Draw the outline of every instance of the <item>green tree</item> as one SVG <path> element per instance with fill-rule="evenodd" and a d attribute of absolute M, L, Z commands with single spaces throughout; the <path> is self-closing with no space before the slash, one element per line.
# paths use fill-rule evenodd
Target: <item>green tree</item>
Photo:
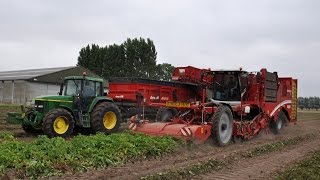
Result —
<path fill-rule="evenodd" d="M 103 58 L 103 74 L 102 76 L 106 78 L 111 77 L 123 77 L 127 75 L 127 68 L 128 68 L 125 55 L 125 50 L 123 45 L 118 46 L 120 45 L 113 44 L 115 45 L 106 46 Z"/>
<path fill-rule="evenodd" d="M 298 100 L 299 108 L 304 109 L 304 108 L 307 109 L 314 109 L 318 110 L 320 107 L 320 98 L 315 96 L 313 97 L 299 97 Z"/>
<path fill-rule="evenodd" d="M 172 73 L 175 67 L 170 64 L 166 63 L 162 63 L 164 64 L 158 64 L 157 67 L 157 73 L 156 75 L 158 80 L 162 80 L 169 81 L 171 80 Z"/>
<path fill-rule="evenodd" d="M 152 40 L 148 38 L 148 39 L 139 38 L 132 39 L 128 38 L 126 41 L 119 45 L 115 44 L 103 47 L 93 44 L 85 47 L 80 50 L 78 60 L 78 65 L 85 67 L 99 75 L 105 78 L 114 77 L 136 77 L 156 79 L 166 80 L 170 78 L 168 78 L 168 68 L 173 68 L 167 64 L 161 65 L 157 65 L 156 61 L 157 57 L 157 54 L 155 46 Z"/>
<path fill-rule="evenodd" d="M 103 64 L 104 48 L 101 48 L 97 45 L 94 44 L 90 45 L 92 46 L 88 45 L 84 48 L 81 49 L 79 53 L 78 61 L 77 65 L 79 65 L 85 67 L 94 72 L 98 75 L 101 76 L 103 75 L 103 67 L 102 69 Z"/>
<path fill-rule="evenodd" d="M 137 38 L 133 39 L 128 38 L 123 44 L 124 46 L 126 57 L 126 67 L 128 74 L 126 75 L 131 76 L 146 78 L 155 78 L 154 73 L 156 69 L 156 63 L 157 53 L 154 45 L 152 40 L 148 39 L 147 40 L 147 41 L 142 38 L 138 39 Z"/>

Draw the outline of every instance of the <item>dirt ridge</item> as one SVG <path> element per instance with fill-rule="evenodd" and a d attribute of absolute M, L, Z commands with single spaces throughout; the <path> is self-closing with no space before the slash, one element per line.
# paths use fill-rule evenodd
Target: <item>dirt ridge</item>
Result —
<path fill-rule="evenodd" d="M 241 159 L 237 162 L 225 167 L 221 170 L 203 175 L 200 176 L 199 179 L 260 179 L 272 179 L 275 171 L 276 171 L 292 163 L 300 160 L 304 157 L 315 151 L 320 149 L 320 138 L 315 138 L 310 141 L 306 141 L 293 146 L 288 148 L 286 148 L 279 152 L 273 152 L 266 154 L 261 155 L 254 158 L 249 158 Z"/>

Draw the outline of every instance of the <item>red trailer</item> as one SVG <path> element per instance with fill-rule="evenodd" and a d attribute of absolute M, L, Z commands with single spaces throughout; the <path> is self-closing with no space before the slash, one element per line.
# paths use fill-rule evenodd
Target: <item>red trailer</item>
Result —
<path fill-rule="evenodd" d="M 166 114 L 164 121 L 160 122 L 151 122 L 148 120 L 142 120 L 132 117 L 129 129 L 136 131 L 154 135 L 169 135 L 195 141 L 204 142 L 211 136 L 218 145 L 223 146 L 229 143 L 231 139 L 236 141 L 250 138 L 259 133 L 264 129 L 268 131 L 270 129 L 276 134 L 280 132 L 285 124 L 289 122 L 296 122 L 297 118 L 297 80 L 290 77 L 284 78 L 279 78 L 276 72 L 269 72 L 265 69 L 253 73 L 240 70 L 230 71 L 214 71 L 189 67 L 177 67 L 173 73 L 173 79 L 179 81 L 183 84 L 190 83 L 194 83 L 191 89 L 187 86 L 182 86 L 183 91 L 189 91 L 188 98 L 181 97 L 181 102 L 174 99 L 168 99 L 168 101 L 159 101 L 158 106 L 164 106 L 177 108 L 177 112 L 169 114 L 165 111 L 159 113 Z"/>
<path fill-rule="evenodd" d="M 114 78 L 109 80 L 109 90 L 108 97 L 113 98 L 114 102 L 120 107 L 123 118 L 128 118 L 134 115 L 139 114 L 144 118 L 155 119 L 156 114 L 161 104 L 164 104 L 169 101 L 172 102 L 187 102 L 189 103 L 194 101 L 198 98 L 196 93 L 198 88 L 198 85 L 192 83 L 172 82 L 154 80 L 139 78 Z M 164 108 L 168 111 L 176 111 L 172 108 Z M 156 119 L 161 119 L 161 117 L 157 117 Z"/>

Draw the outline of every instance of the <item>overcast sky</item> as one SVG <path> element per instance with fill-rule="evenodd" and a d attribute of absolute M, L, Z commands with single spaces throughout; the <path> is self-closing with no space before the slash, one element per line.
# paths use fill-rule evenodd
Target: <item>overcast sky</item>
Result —
<path fill-rule="evenodd" d="M 291 76 L 299 79 L 299 96 L 320 96 L 320 0 L 191 0 L 100 0 L 85 1 L 81 0 L 0 0 L 0 71 L 68 66 L 76 65 L 79 50 L 88 44 L 94 43 L 103 46 L 122 42 L 129 38 L 143 37 L 150 38 L 154 41 L 158 54 L 158 63 L 166 62 L 176 66 L 186 66 L 190 65 L 202 68 L 225 69 L 233 69 L 241 67 L 249 71 L 257 71 L 264 67 L 272 71 L 278 71 L 280 76 Z"/>

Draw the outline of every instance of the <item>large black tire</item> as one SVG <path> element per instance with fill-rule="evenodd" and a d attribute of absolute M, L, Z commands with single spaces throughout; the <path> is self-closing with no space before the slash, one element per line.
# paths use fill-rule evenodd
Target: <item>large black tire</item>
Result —
<path fill-rule="evenodd" d="M 28 124 L 23 124 L 21 125 L 23 130 L 28 134 L 39 134 L 43 132 L 42 129 L 36 129 L 30 125 Z"/>
<path fill-rule="evenodd" d="M 231 111 L 229 107 L 222 105 L 218 107 L 212 118 L 212 124 L 213 122 L 212 129 L 212 137 L 215 143 L 219 146 L 225 146 L 229 144 L 232 138 L 233 126 L 233 116 Z"/>
<path fill-rule="evenodd" d="M 177 109 L 162 107 L 158 109 L 156 116 L 156 121 L 165 122 L 167 122 L 178 113 Z"/>
<path fill-rule="evenodd" d="M 121 116 L 119 108 L 114 104 L 110 102 L 102 102 L 96 106 L 92 112 L 91 117 L 91 127 L 94 133 L 101 132 L 108 134 L 116 132 L 119 130 L 121 120 Z"/>
<path fill-rule="evenodd" d="M 271 130 L 274 134 L 278 134 L 282 132 L 280 131 L 282 131 L 284 126 L 288 121 L 288 119 L 286 115 L 283 111 L 280 111 L 278 115 L 278 117 L 276 121 L 272 120 L 271 120 L 270 124 L 270 128 Z"/>
<path fill-rule="evenodd" d="M 73 133 L 74 125 L 74 121 L 73 117 L 70 112 L 62 108 L 57 108 L 48 112 L 45 117 L 43 123 L 43 132 L 49 137 L 64 137 L 64 138 L 69 136 Z"/>
<path fill-rule="evenodd" d="M 235 143 L 241 143 L 244 139 L 240 136 L 232 136 L 232 141 Z"/>
<path fill-rule="evenodd" d="M 35 128 L 31 125 L 26 122 L 23 122 L 22 125 L 21 124 L 23 130 L 28 134 L 38 134 L 43 133 L 42 128 L 41 126 L 36 128 Z M 25 117 L 27 120 L 28 121 L 33 121 L 34 117 L 35 119 L 34 110 L 32 109 L 30 109 L 26 111 L 24 119 Z"/>

